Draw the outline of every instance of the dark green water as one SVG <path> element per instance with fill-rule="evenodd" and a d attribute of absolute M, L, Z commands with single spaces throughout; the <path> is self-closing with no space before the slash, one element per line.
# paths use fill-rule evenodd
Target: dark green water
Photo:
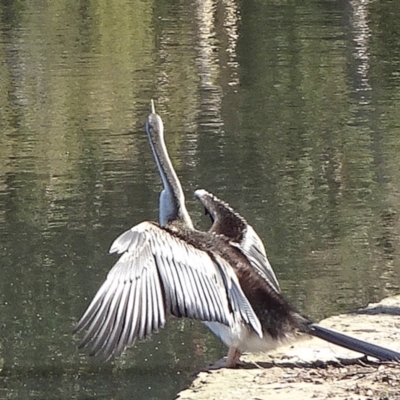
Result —
<path fill-rule="evenodd" d="M 188 209 L 198 227 L 208 225 L 191 193 L 203 187 L 227 201 L 250 221 L 264 241 L 285 295 L 304 313 L 316 319 L 352 309 L 400 292 L 399 244 L 400 164 L 400 45 L 398 34 L 400 7 L 397 2 L 349 1 L 130 1 L 110 2 L 78 1 L 28 2 L 14 1 L 0 3 L 0 312 L 0 399 L 101 398 L 169 399 L 189 383 L 193 372 L 224 355 L 225 348 L 199 323 L 174 320 L 150 341 L 139 343 L 117 360 L 105 364 L 77 350 L 78 339 L 70 332 L 116 259 L 107 254 L 110 244 L 120 233 L 143 220 L 156 219 L 160 182 L 143 129 L 152 97 L 165 123 L 167 147 L 187 195 Z"/>

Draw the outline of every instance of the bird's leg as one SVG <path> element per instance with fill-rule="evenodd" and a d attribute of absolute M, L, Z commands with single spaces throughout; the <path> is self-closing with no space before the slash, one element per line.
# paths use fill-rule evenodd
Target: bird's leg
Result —
<path fill-rule="evenodd" d="M 202 370 L 205 371 L 209 371 L 218 369 L 223 368 L 233 368 L 237 366 L 238 364 L 241 365 L 245 365 L 239 359 L 242 353 L 235 347 L 231 346 L 233 347 L 229 347 L 228 353 L 226 358 L 224 358 L 207 367 Z"/>
<path fill-rule="evenodd" d="M 228 368 L 233 368 L 238 364 L 240 364 L 240 360 L 241 352 L 235 347 L 231 346 L 229 348 L 226 360 L 226 364 L 225 367 Z"/>

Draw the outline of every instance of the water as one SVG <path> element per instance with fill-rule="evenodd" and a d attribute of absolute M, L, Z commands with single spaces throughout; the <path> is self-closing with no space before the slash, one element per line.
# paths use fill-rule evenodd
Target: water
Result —
<path fill-rule="evenodd" d="M 105 364 L 77 350 L 78 339 L 70 332 L 116 259 L 106 254 L 111 243 L 120 233 L 142 220 L 156 219 L 160 183 L 143 128 L 152 97 L 165 123 L 167 147 L 187 194 L 188 208 L 197 226 L 207 227 L 208 222 L 191 193 L 202 186 L 227 201 L 246 217 L 263 239 L 285 295 L 303 312 L 316 319 L 344 312 L 399 292 L 400 276 L 398 263 L 400 162 L 399 121 L 400 51 L 396 30 L 400 6 L 364 1 L 249 2 L 188 0 L 181 2 L 164 1 L 80 2 L 10 2 L 0 5 L 0 119 L 1 123 L 0 158 L 0 307 L 1 311 L 0 376 L 3 383 L 0 398 L 173 398 L 179 389 L 190 383 L 192 373 L 223 355 L 225 348 L 198 322 L 174 320 L 151 340 L 136 345 L 119 359 Z"/>

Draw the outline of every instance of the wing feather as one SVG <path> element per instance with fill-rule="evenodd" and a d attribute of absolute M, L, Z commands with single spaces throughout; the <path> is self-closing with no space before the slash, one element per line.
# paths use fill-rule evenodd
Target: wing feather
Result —
<path fill-rule="evenodd" d="M 130 331 L 133 325 L 129 317 L 133 314 L 134 301 L 135 291 L 135 286 L 131 285 L 127 285 L 128 291 L 126 301 L 126 309 L 124 319 L 124 324 L 119 340 L 116 344 L 116 348 L 113 355 L 118 356 L 123 352 L 125 342 L 128 346 Z"/>
<path fill-rule="evenodd" d="M 111 288 L 110 282 L 105 282 L 100 289 L 103 293 L 97 300 L 96 298 L 98 304 L 96 304 L 91 308 L 97 310 L 92 313 L 94 314 L 87 315 L 87 321 L 86 325 L 90 323 L 90 328 L 87 332 L 79 346 L 84 347 L 88 343 L 93 340 L 97 333 L 101 328 L 103 322 L 110 306 L 110 299 L 112 298 L 113 292 Z M 85 326 L 81 324 L 82 328 Z M 107 291 L 104 292 L 105 288 Z M 91 307 L 93 303 L 92 301 Z"/>
<path fill-rule="evenodd" d="M 152 316 L 148 314 L 147 303 L 148 299 L 147 282 L 147 269 L 143 269 L 142 273 L 141 286 L 141 296 L 140 319 L 140 323 L 138 332 L 137 337 L 140 341 L 146 337 L 146 333 L 145 329 L 146 325 L 146 319 L 151 317 Z"/>
<path fill-rule="evenodd" d="M 247 257 L 257 272 L 273 287 L 276 292 L 280 293 L 280 286 L 273 269 L 268 260 L 266 253 L 265 248 L 261 240 L 254 230 L 250 225 L 247 225 L 246 233 L 244 235 L 241 245 L 243 252 Z"/>
<path fill-rule="evenodd" d="M 202 302 L 198 303 L 195 298 L 194 293 L 198 292 L 200 298 L 204 298 L 202 291 L 196 284 L 196 279 L 197 275 L 193 273 L 192 268 L 185 269 L 181 263 L 178 263 L 177 268 L 179 271 L 180 276 L 184 279 L 184 284 L 187 289 L 186 291 L 185 298 L 189 304 L 188 307 L 194 310 L 193 312 L 199 320 L 204 320 L 204 314 L 202 311 L 203 307 L 201 306 Z"/>
<path fill-rule="evenodd" d="M 126 314 L 128 306 L 128 302 L 127 300 L 129 296 L 131 285 L 124 285 L 122 293 L 120 300 L 118 310 L 115 318 L 114 329 L 110 333 L 104 352 L 109 355 L 113 348 L 117 348 L 118 342 L 120 338 L 123 333 L 126 323 Z"/>
<path fill-rule="evenodd" d="M 129 335 L 129 338 L 125 346 L 125 343 L 121 343 L 121 345 L 125 350 L 125 348 L 129 343 L 129 345 L 133 345 L 137 337 L 138 330 L 139 328 L 138 326 L 139 310 L 141 306 L 141 299 L 142 301 L 141 294 L 139 288 L 135 288 L 134 300 L 133 305 L 133 312 L 131 316 L 129 316 L 129 317 L 131 321 L 131 327 Z"/>
<path fill-rule="evenodd" d="M 220 257 L 217 257 L 216 260 L 219 266 L 223 271 L 222 276 L 225 281 L 225 287 L 227 288 L 228 296 L 232 308 L 235 313 L 240 315 L 240 319 L 246 323 L 251 325 L 260 338 L 264 337 L 263 336 L 261 324 L 259 320 L 245 295 L 244 294 L 238 281 L 236 278 L 236 276 L 226 261 Z"/>

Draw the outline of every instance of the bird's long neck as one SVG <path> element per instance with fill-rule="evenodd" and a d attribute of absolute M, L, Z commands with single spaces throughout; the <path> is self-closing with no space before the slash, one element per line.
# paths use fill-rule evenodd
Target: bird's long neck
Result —
<path fill-rule="evenodd" d="M 182 224 L 190 229 L 194 227 L 185 206 L 185 200 L 183 191 L 180 183 L 170 159 L 164 142 L 163 131 L 163 124 L 161 119 L 153 110 L 147 119 L 146 128 L 152 150 L 162 181 L 164 188 L 160 196 L 160 202 L 159 221 L 162 226 L 172 225 L 175 223 Z"/>

